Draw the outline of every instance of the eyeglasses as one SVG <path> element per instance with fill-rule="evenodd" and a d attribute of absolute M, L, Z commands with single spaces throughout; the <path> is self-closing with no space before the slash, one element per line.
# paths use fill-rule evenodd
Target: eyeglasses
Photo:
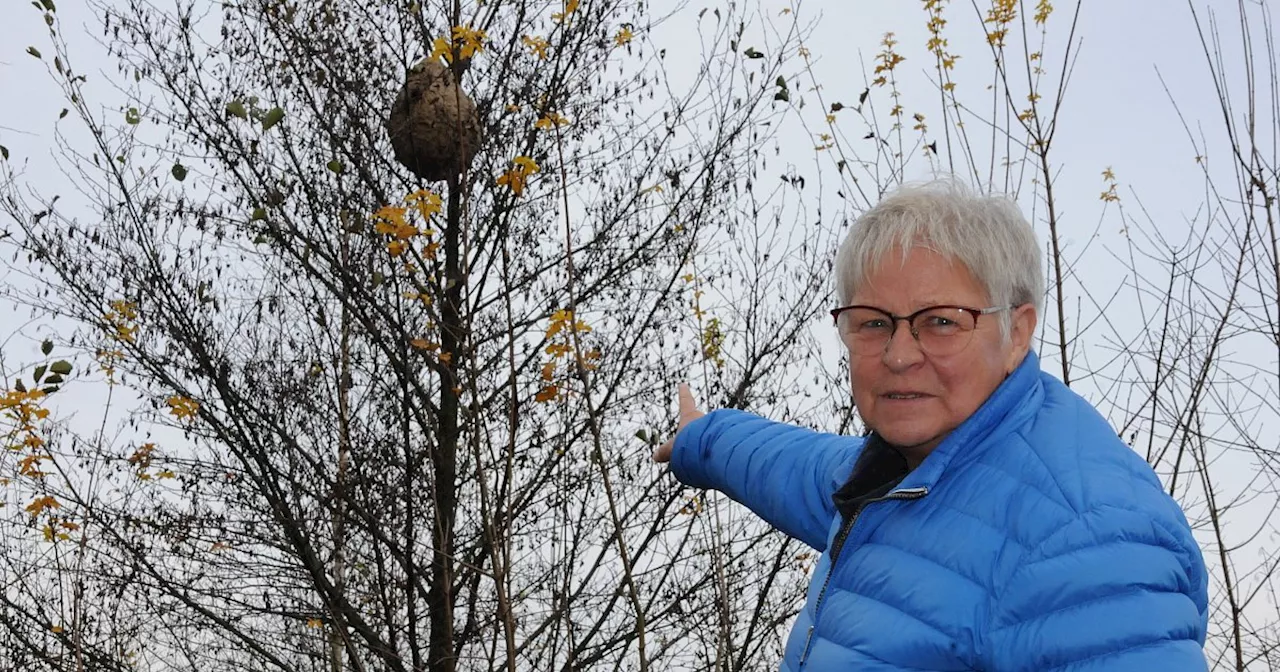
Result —
<path fill-rule="evenodd" d="M 884 353 L 893 337 L 899 320 L 907 322 L 911 333 L 925 354 L 940 357 L 952 355 L 964 350 L 972 340 L 979 316 L 1011 309 L 1012 305 L 998 306 L 981 309 L 946 305 L 927 307 L 906 316 L 898 316 L 878 308 L 860 305 L 839 307 L 830 311 L 838 331 L 852 354 L 859 356 L 869 356 Z"/>

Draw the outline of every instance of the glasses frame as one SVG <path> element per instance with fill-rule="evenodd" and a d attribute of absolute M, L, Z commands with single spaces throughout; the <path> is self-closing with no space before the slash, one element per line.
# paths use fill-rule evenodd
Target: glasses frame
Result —
<path fill-rule="evenodd" d="M 839 327 L 838 319 L 842 313 L 856 309 L 872 310 L 887 317 L 892 322 L 892 327 L 888 337 L 881 349 L 883 353 L 892 342 L 897 330 L 897 326 L 900 321 L 906 322 L 910 333 L 923 353 L 924 348 L 920 341 L 919 332 L 915 325 L 915 319 L 926 313 L 940 309 L 954 309 L 969 313 L 974 319 L 974 327 L 972 331 L 976 331 L 981 316 L 1013 309 L 1015 305 L 1005 305 L 982 308 L 976 308 L 965 306 L 944 304 L 928 306 L 905 316 L 900 316 L 878 307 L 860 304 L 854 304 L 835 308 L 830 311 L 834 326 Z M 955 352 L 959 353 L 968 347 L 967 343 Z"/>

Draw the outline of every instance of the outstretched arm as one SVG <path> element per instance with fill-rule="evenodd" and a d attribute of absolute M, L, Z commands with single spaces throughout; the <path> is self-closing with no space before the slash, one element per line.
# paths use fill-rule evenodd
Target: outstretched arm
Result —
<path fill-rule="evenodd" d="M 670 459 L 672 473 L 685 485 L 715 489 L 746 506 L 771 525 L 816 549 L 823 551 L 835 511 L 832 495 L 841 484 L 834 481 L 837 469 L 855 458 L 863 443 L 861 438 L 819 433 L 803 428 L 773 421 L 739 410 L 721 409 L 704 416 L 697 411 L 687 386 L 681 386 L 681 428 L 674 440 L 660 448 L 654 458 L 659 461 Z"/>

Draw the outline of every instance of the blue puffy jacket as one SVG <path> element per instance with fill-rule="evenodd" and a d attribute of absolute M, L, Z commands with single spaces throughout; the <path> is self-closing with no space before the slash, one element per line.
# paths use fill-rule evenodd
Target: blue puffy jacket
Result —
<path fill-rule="evenodd" d="M 783 532 L 823 552 L 788 641 L 780 668 L 785 672 L 832 672 L 890 670 L 1087 671 L 1199 671 L 1208 669 L 1202 648 L 1207 628 L 1207 576 L 1202 556 L 1177 503 L 1165 493 L 1150 467 L 1126 445 L 1090 404 L 1042 370 L 1032 352 L 973 416 L 951 433 L 920 466 L 908 474 L 899 456 L 877 439 L 822 434 L 730 409 L 715 411 L 686 426 L 677 436 L 670 467 L 681 483 L 723 491 Z"/>

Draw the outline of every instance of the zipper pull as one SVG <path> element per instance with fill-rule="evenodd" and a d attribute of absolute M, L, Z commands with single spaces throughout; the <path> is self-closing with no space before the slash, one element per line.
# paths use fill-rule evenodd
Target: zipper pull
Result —
<path fill-rule="evenodd" d="M 811 624 L 808 629 L 804 646 L 799 661 L 799 665 L 803 666 L 809 652 L 810 647 L 815 628 L 815 625 Z"/>

